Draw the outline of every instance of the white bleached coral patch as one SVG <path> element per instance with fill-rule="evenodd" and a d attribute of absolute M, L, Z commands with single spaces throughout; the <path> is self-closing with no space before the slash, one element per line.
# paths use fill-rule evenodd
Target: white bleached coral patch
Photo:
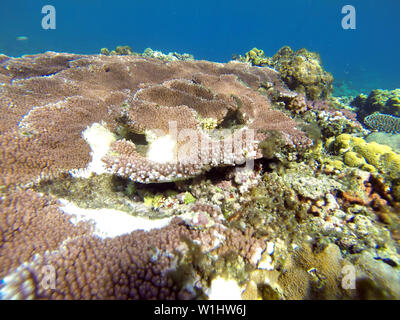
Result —
<path fill-rule="evenodd" d="M 75 224 L 81 221 L 86 221 L 94 223 L 94 234 L 102 238 L 114 237 L 125 234 L 128 234 L 134 231 L 139 230 L 149 231 L 153 229 L 159 229 L 168 225 L 172 218 L 156 219 L 152 220 L 145 218 L 132 216 L 122 211 L 111 209 L 87 209 L 81 208 L 70 202 L 64 199 L 59 200 L 63 204 L 60 208 L 63 212 L 71 216 L 70 221 Z"/>
<path fill-rule="evenodd" d="M 211 281 L 211 286 L 208 293 L 209 300 L 242 300 L 241 294 L 242 290 L 236 281 L 231 279 L 229 280 L 219 277 L 218 277 Z"/>
<path fill-rule="evenodd" d="M 176 142 L 172 139 L 170 135 L 166 135 L 155 139 L 150 144 L 147 154 L 147 159 L 155 162 L 160 163 L 174 162 L 176 153 Z"/>
<path fill-rule="evenodd" d="M 85 169 L 75 170 L 71 170 L 70 172 L 73 177 L 77 177 L 88 178 L 93 173 L 97 174 L 101 174 L 106 172 L 104 163 L 101 160 L 106 154 L 109 150 L 112 143 L 117 140 L 116 134 L 114 134 L 101 124 L 99 123 L 93 123 L 92 125 L 87 127 L 82 133 L 82 135 L 85 140 L 89 145 L 91 149 L 92 160 Z"/>

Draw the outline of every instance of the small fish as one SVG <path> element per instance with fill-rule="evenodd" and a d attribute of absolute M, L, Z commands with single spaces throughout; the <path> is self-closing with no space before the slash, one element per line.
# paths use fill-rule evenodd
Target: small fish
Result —
<path fill-rule="evenodd" d="M 28 40 L 28 37 L 26 36 L 19 36 L 15 39 L 18 41 L 24 41 Z"/>

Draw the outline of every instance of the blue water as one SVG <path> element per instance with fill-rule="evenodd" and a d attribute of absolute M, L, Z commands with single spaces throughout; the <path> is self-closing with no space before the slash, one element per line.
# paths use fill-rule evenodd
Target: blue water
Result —
<path fill-rule="evenodd" d="M 77 0 L 62 1 L 20 0 L 8 1 L 2 0 L 0 14 L 0 52 L 13 56 L 43 52 L 48 50 L 81 53 L 98 53 L 101 47 L 114 48 L 118 45 L 130 45 L 134 51 L 141 52 L 148 47 L 166 52 L 173 51 L 193 54 L 195 58 L 223 62 L 230 60 L 233 53 L 242 54 L 254 47 L 262 49 L 268 55 L 272 55 L 284 44 L 296 49 L 303 47 L 320 53 L 326 70 L 332 72 L 337 83 L 343 82 L 355 90 L 367 92 L 374 88 L 392 89 L 400 86 L 400 36 L 400 0 L 275 0 L 224 1 L 212 0 L 195 1 L 183 0 L 133 0 L 129 1 Z M 347 3 L 356 7 L 356 30 L 344 30 L 341 26 L 341 7 Z M 46 3 L 56 7 L 56 30 L 43 30 L 41 26 L 42 15 L 41 10 Z M 27 36 L 26 41 L 15 40 L 19 36 Z"/>

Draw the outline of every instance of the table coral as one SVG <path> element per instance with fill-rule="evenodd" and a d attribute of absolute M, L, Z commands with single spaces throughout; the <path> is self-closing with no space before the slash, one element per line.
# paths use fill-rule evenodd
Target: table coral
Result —
<path fill-rule="evenodd" d="M 183 179 L 197 175 L 212 166 L 241 164 L 248 160 L 260 158 L 262 154 L 257 150 L 257 143 L 270 137 L 267 131 L 271 130 L 280 132 L 287 145 L 303 147 L 310 144 L 310 140 L 297 130 L 293 121 L 278 111 L 267 108 L 272 103 L 268 98 L 243 85 L 232 75 L 195 74 L 193 82 L 186 80 L 171 80 L 155 85 L 148 85 L 136 92 L 131 102 L 132 107 L 127 115 L 129 130 L 145 135 L 149 144 L 147 154 L 139 154 L 131 141 L 123 140 L 114 143 L 110 154 L 104 158 L 108 169 L 112 172 L 139 182 L 163 182 Z M 166 150 L 166 140 L 160 144 L 164 149 L 160 152 L 167 158 L 161 159 L 159 149 L 154 149 L 157 156 L 152 158 L 151 153 L 158 140 L 166 136 L 172 145 Z M 202 129 L 201 119 L 212 119 L 219 126 L 211 132 Z M 237 123 L 231 127 L 232 134 L 229 129 L 224 127 L 227 117 Z M 160 112 L 164 117 L 159 117 Z"/>
<path fill-rule="evenodd" d="M 164 181 L 200 173 L 208 165 L 232 164 L 255 158 L 254 150 L 258 139 L 266 138 L 268 134 L 256 131 L 276 130 L 281 132 L 289 145 L 306 146 L 311 142 L 296 126 L 295 122 L 280 112 L 271 109 L 271 99 L 258 93 L 256 89 L 268 81 L 277 84 L 273 87 L 284 96 L 289 95 L 290 91 L 280 81 L 277 73 L 271 70 L 261 70 L 237 63 L 221 64 L 202 61 L 180 61 L 168 62 L 133 56 L 87 56 L 52 53 L 6 60 L 1 64 L 1 72 L 14 82 L 3 82 L 1 104 L 7 117 L 1 119 L 1 130 L 16 138 L 3 142 L 8 146 L 3 156 L 14 152 L 19 140 L 29 140 L 26 155 L 35 154 L 34 148 L 40 148 L 42 157 L 34 157 L 30 170 L 40 175 L 42 170 L 45 174 L 69 169 L 84 168 L 90 160 L 89 147 L 81 134 L 86 127 L 94 123 L 103 123 L 108 130 L 118 133 L 121 127 L 128 128 L 128 132 L 146 134 L 149 141 L 155 130 L 168 132 L 170 122 L 176 121 L 177 130 L 191 129 L 206 146 L 201 152 L 217 148 L 230 147 L 221 138 L 212 139 L 208 131 L 201 128 L 201 118 L 214 119 L 222 128 L 230 117 L 237 123 L 236 133 L 243 133 L 244 144 L 224 155 L 185 167 L 185 161 L 159 164 L 137 152 L 128 136 L 112 145 L 112 151 L 105 159 L 111 172 L 128 176 L 141 181 L 157 181 L 160 176 L 168 177 Z M 138 168 L 146 168 L 147 176 L 141 179 Z M 121 170 L 121 166 L 128 154 L 133 156 Z M 18 163 L 13 162 L 13 171 L 18 178 Z M 254 138 L 247 139 L 245 133 L 255 132 Z M 190 147 L 188 153 L 198 152 Z M 3 134 L 1 140 L 7 139 L 7 134 Z M 152 168 L 156 169 L 151 180 Z M 210 156 L 215 157 L 219 153 L 211 153 Z M 131 166 L 138 161 L 140 166 Z"/>
<path fill-rule="evenodd" d="M 182 219 L 176 219 L 167 226 L 155 231 L 133 231 L 129 234 L 101 239 L 94 232 L 92 222 L 80 222 L 75 226 L 62 210 L 62 203 L 56 198 L 64 195 L 73 200 L 73 190 L 81 190 L 82 203 L 89 191 L 81 189 L 99 188 L 97 197 L 104 194 L 102 201 L 91 199 L 99 205 L 127 208 L 127 199 L 121 201 L 103 192 L 103 188 L 115 193 L 115 179 L 94 179 L 93 173 L 104 177 L 100 167 L 92 164 L 110 143 L 111 147 L 105 159 L 121 164 L 123 157 L 129 159 L 123 169 L 132 170 L 129 176 L 141 177 L 142 173 L 155 175 L 151 168 L 155 168 L 166 177 L 177 178 L 180 171 L 187 176 L 203 172 L 205 163 L 176 162 L 172 171 L 169 163 L 160 163 L 160 159 L 146 158 L 153 144 L 167 145 L 171 142 L 160 131 L 169 129 L 170 121 L 175 121 L 177 130 L 190 129 L 211 144 L 202 149 L 210 156 L 206 166 L 232 165 L 257 157 L 257 141 L 268 138 L 269 130 L 280 132 L 288 148 L 300 149 L 312 143 L 291 118 L 272 108 L 272 97 L 262 95 L 257 91 L 263 82 L 271 82 L 275 93 L 281 96 L 293 96 L 291 91 L 281 82 L 277 73 L 272 70 L 261 70 L 238 63 L 221 64 L 204 61 L 165 61 L 137 56 L 99 55 L 88 56 L 48 52 L 40 55 L 25 56 L 21 58 L 2 58 L 0 63 L 1 95 L 0 141 L 2 146 L 1 160 L 1 234 L 0 257 L 1 275 L 0 294 L 2 298 L 104 299 L 119 298 L 186 298 L 199 296 L 208 276 L 197 275 L 194 266 L 185 266 L 194 279 L 204 276 L 203 284 L 194 289 L 190 279 L 173 276 L 168 272 L 181 268 L 187 256 L 186 246 L 196 244 L 209 266 L 202 271 L 211 272 L 210 264 L 217 263 L 222 273 L 227 255 L 238 260 L 243 276 L 245 266 L 254 264 L 254 255 L 265 248 L 265 243 L 248 230 L 244 232 L 224 227 L 220 209 L 207 204 L 196 204 L 195 196 L 186 206 L 192 206 L 194 214 L 188 226 Z M 226 153 L 215 153 L 212 144 L 224 151 L 229 139 L 239 132 L 244 140 L 253 129 L 255 136 L 239 148 Z M 41 286 L 44 267 L 52 265 L 57 275 L 57 291 Z M 128 197 L 133 199 L 136 188 L 132 187 Z M 213 125 L 204 128 L 204 118 Z M 114 170 L 109 171 L 119 175 L 121 167 Z M 105 144 L 91 139 L 104 139 Z M 98 138 L 93 131 L 102 133 Z M 189 154 L 194 153 L 189 144 Z M 44 190 L 48 195 L 37 193 Z M 221 215 L 217 220 L 214 213 Z"/>

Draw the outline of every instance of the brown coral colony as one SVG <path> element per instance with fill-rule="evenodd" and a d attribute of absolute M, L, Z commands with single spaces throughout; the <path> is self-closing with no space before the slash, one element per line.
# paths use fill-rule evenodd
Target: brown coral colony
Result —
<path fill-rule="evenodd" d="M 204 61 L 175 61 L 169 62 L 138 56 L 79 55 L 48 52 L 43 54 L 18 58 L 0 57 L 0 126 L 2 151 L 0 155 L 1 214 L 0 221 L 0 278 L 4 279 L 0 288 L 1 298 L 14 298 L 186 298 L 196 296 L 195 291 L 189 292 L 173 282 L 168 272 L 174 263 L 173 257 L 183 237 L 212 248 L 218 230 L 228 240 L 218 250 L 225 253 L 233 248 L 248 262 L 255 251 L 266 246 L 249 233 L 233 232 L 216 226 L 208 230 L 194 231 L 177 219 L 158 231 L 135 231 L 130 234 L 103 240 L 93 235 L 92 226 L 83 222 L 76 226 L 62 213 L 60 201 L 28 189 L 35 182 L 86 168 L 95 156 L 82 132 L 94 124 L 99 124 L 115 137 L 102 160 L 108 172 L 141 183 L 174 181 L 200 175 L 213 167 L 232 166 L 263 157 L 257 145 L 269 137 L 271 131 L 278 132 L 286 146 L 295 150 L 309 146 L 312 142 L 302 131 L 296 128 L 296 122 L 273 107 L 278 98 L 292 99 L 298 95 L 288 89 L 273 69 L 252 67 L 244 63 L 234 62 L 223 64 Z M 49 264 L 56 268 L 58 291 L 44 290 L 39 284 L 43 278 L 40 269 Z M 158 143 L 169 146 L 172 153 L 165 161 L 151 155 L 152 149 Z M 258 90 L 267 82 L 274 85 L 262 94 Z M 156 248 L 158 260 L 151 253 L 151 248 Z"/>

